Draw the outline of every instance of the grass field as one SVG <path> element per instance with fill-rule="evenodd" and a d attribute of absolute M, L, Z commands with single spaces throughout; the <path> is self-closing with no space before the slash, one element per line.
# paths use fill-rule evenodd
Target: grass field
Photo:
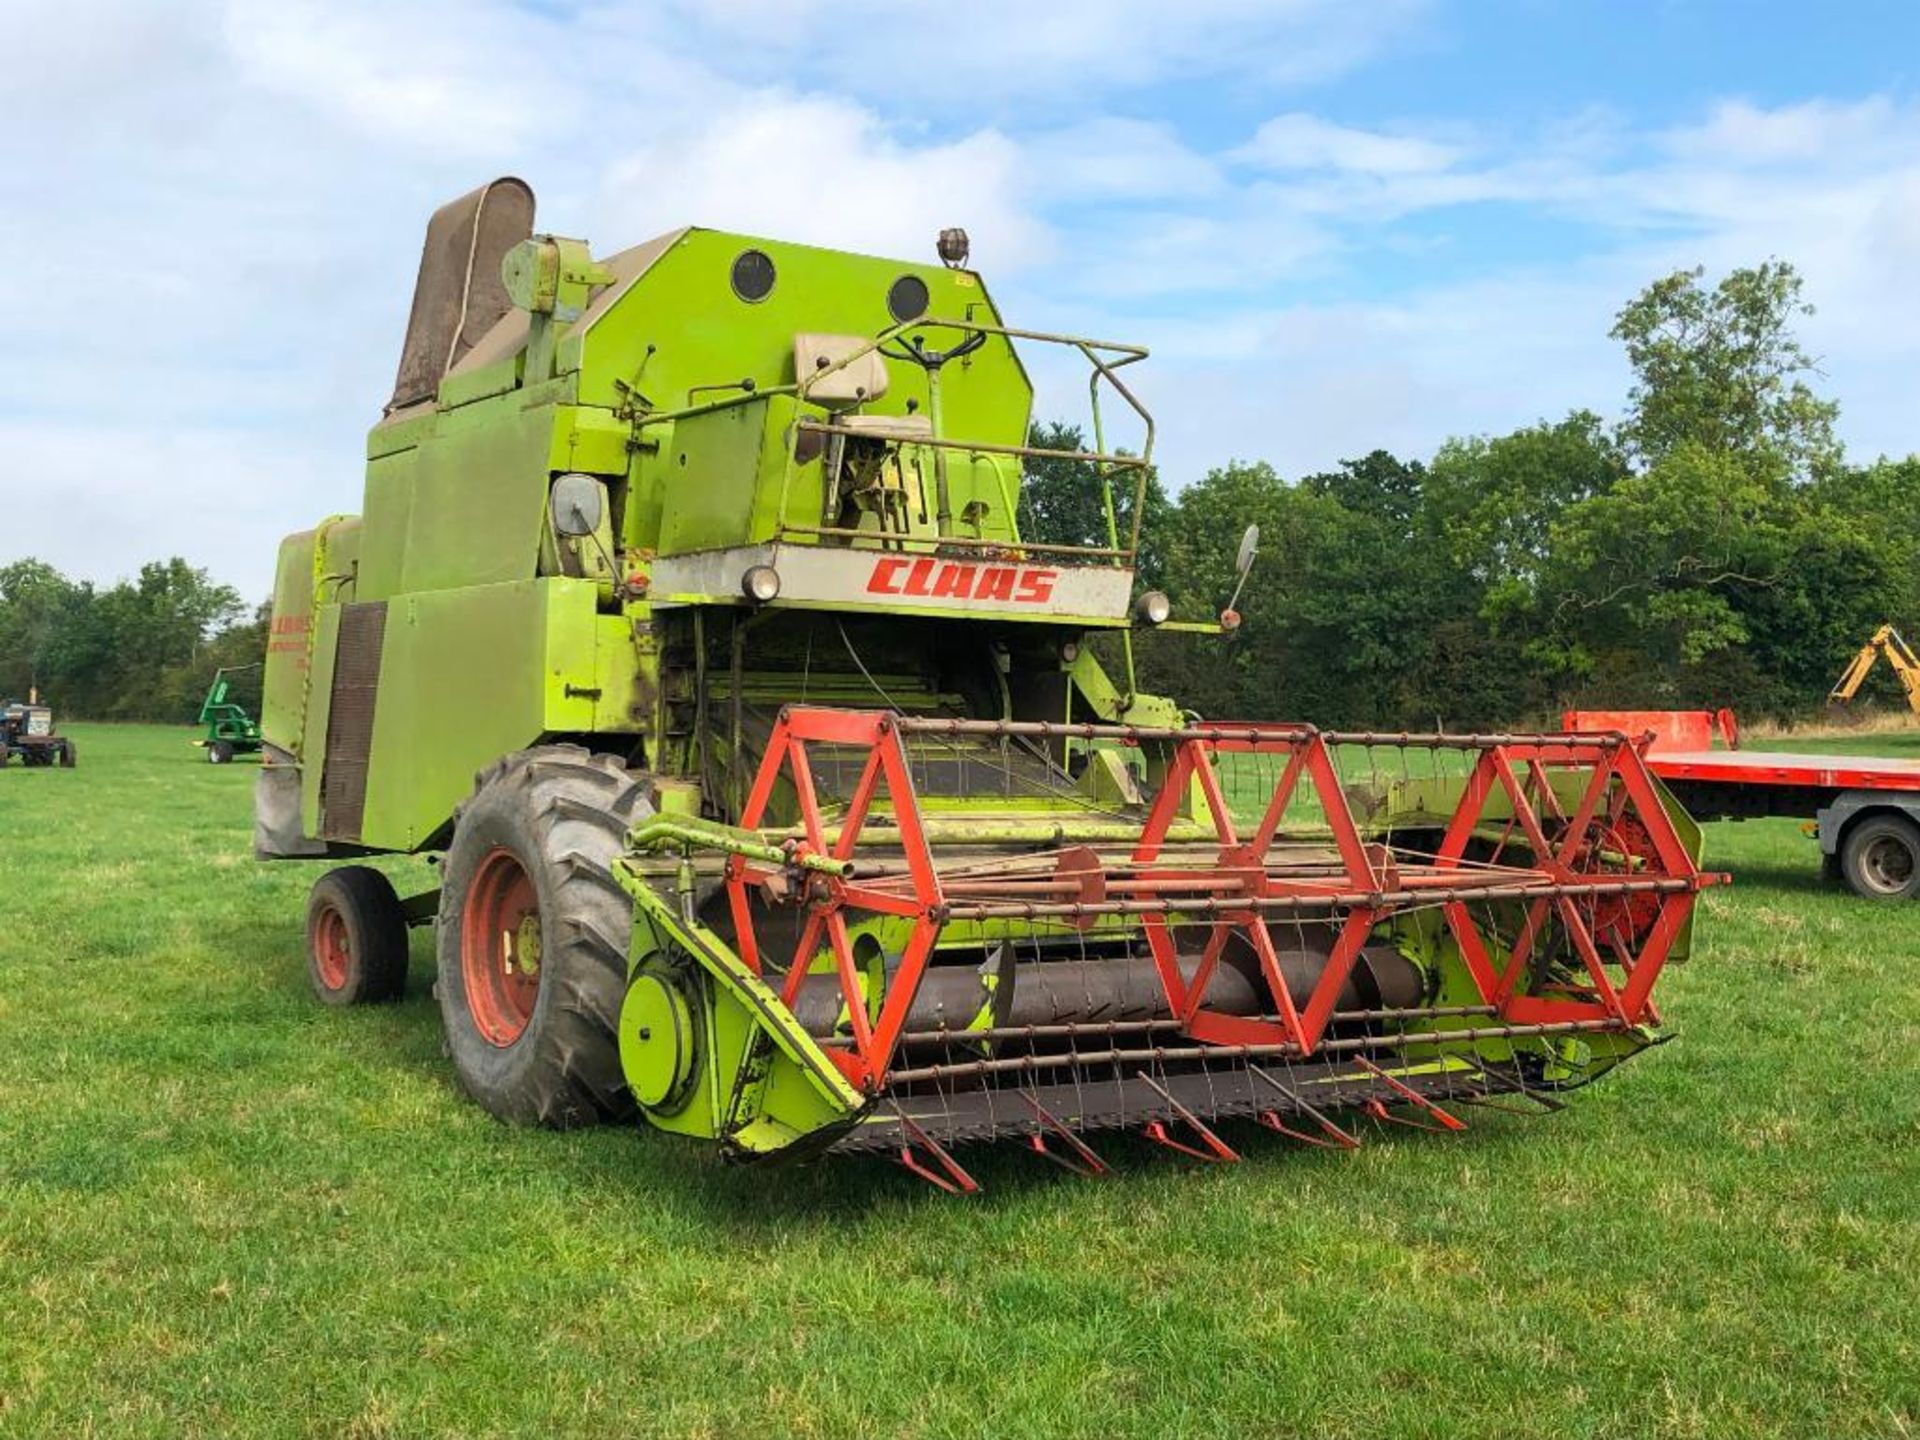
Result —
<path fill-rule="evenodd" d="M 1706 897 L 1697 955 L 1662 980 L 1661 1001 L 1679 1037 L 1540 1121 L 1487 1113 L 1464 1138 L 1386 1130 L 1353 1155 L 1305 1151 L 1248 1129 L 1245 1164 L 1213 1171 L 1109 1141 L 1118 1177 L 1083 1183 L 1013 1153 L 981 1157 L 982 1198 L 950 1200 L 875 1160 L 771 1174 L 727 1170 L 698 1146 L 626 1131 L 554 1134 L 506 1130 L 460 1097 L 441 1054 L 426 932 L 417 932 L 410 995 L 398 1006 L 335 1014 L 307 997 L 299 926 L 312 867 L 255 865 L 248 857 L 250 766 L 208 767 L 182 729 L 79 727 L 80 769 L 0 773 L 0 1435 L 1349 1436 L 1909 1436 L 1920 1416 L 1920 906 L 1877 907 L 1821 886 L 1815 849 L 1788 821 L 1709 828 L 1710 855 L 1739 881 Z M 1883 733 L 1856 743 L 1920 755 L 1920 736 Z"/>

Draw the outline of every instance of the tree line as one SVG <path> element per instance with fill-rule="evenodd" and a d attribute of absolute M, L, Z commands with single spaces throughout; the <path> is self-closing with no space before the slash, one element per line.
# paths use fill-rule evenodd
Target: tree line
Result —
<path fill-rule="evenodd" d="M 1618 424 L 1585 409 L 1503 435 L 1450 440 L 1424 461 L 1377 450 L 1325 472 L 1287 479 L 1265 463 L 1228 463 L 1169 497 L 1154 476 L 1144 514 L 1155 537 L 1141 558 L 1145 581 L 1170 593 L 1176 616 L 1210 617 L 1232 591 L 1236 541 L 1248 522 L 1261 526 L 1260 558 L 1239 605 L 1245 623 L 1230 642 L 1170 634 L 1141 637 L 1140 683 L 1214 717 L 1297 719 L 1342 726 L 1479 728 L 1552 722 L 1564 706 L 1679 708 L 1731 706 L 1748 718 L 1800 719 L 1818 711 L 1844 664 L 1879 623 L 1920 617 L 1920 456 L 1849 466 L 1833 431 L 1839 407 L 1815 391 L 1819 369 L 1795 335 L 1795 322 L 1809 312 L 1794 268 L 1777 260 L 1706 283 L 1699 269 L 1662 277 L 1620 310 L 1611 335 L 1623 344 L 1635 379 Z M 1089 541 L 1106 532 L 1059 462 L 1032 463 L 1035 513 Z M 1038 426 L 1035 444 L 1064 449 L 1083 438 L 1072 426 Z"/>
<path fill-rule="evenodd" d="M 258 665 L 264 658 L 268 618 L 265 604 L 250 612 L 236 590 L 177 557 L 143 565 L 136 577 L 105 587 L 68 578 L 48 563 L 29 558 L 0 566 L 0 698 L 24 699 L 35 690 L 63 716 L 101 720 L 192 721 L 217 669 Z M 260 673 L 256 667 L 234 677 L 233 696 L 257 714 Z"/>
<path fill-rule="evenodd" d="M 1799 718 L 1817 710 L 1845 661 L 1879 622 L 1920 616 L 1920 457 L 1849 465 L 1835 436 L 1837 405 L 1817 393 L 1818 368 L 1794 332 L 1808 308 L 1793 267 L 1775 260 L 1707 283 L 1698 269 L 1662 277 L 1621 309 L 1613 328 L 1636 377 L 1617 424 L 1585 409 L 1501 435 L 1450 440 L 1424 460 L 1376 450 L 1324 472 L 1287 479 L 1263 462 L 1230 462 L 1172 494 L 1150 474 L 1143 515 L 1142 584 L 1168 592 L 1179 617 L 1211 617 L 1233 591 L 1233 558 L 1244 526 L 1260 525 L 1261 555 L 1239 604 L 1244 623 L 1230 640 L 1160 633 L 1139 636 L 1140 683 L 1211 716 L 1298 719 L 1343 726 L 1478 728 L 1547 722 L 1564 706 L 1731 707 L 1749 717 Z M 0 698 L 37 688 L 70 716 L 190 721 L 217 667 L 256 663 L 264 654 L 267 614 L 178 557 L 108 587 L 72 580 L 32 558 L 0 567 Z M 1105 545 L 1106 513 L 1081 464 L 1042 459 L 1028 461 L 1022 521 L 1036 539 Z M 1036 448 L 1085 449 L 1080 429 L 1060 422 L 1033 428 Z M 258 671 L 241 677 L 241 702 L 257 706 Z M 1130 527 L 1131 493 L 1120 494 L 1118 524 Z"/>

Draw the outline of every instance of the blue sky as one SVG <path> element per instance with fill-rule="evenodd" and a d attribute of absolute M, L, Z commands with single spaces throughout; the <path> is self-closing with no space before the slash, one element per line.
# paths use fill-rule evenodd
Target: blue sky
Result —
<path fill-rule="evenodd" d="M 442 200 L 500 172 L 534 184 L 544 226 L 611 250 L 688 221 L 918 256 L 943 224 L 967 225 L 979 267 L 1015 322 L 1145 342 L 1155 351 L 1140 384 L 1160 423 L 1162 468 L 1176 486 L 1231 458 L 1267 459 L 1294 475 L 1379 446 L 1422 457 L 1449 435 L 1495 432 L 1581 406 L 1617 413 L 1628 381 L 1607 327 L 1622 301 L 1669 268 L 1794 260 L 1819 311 L 1804 327 L 1855 458 L 1914 450 L 1920 350 L 1920 5 L 1565 0 L 991 0 L 925 5 L 877 0 L 661 0 L 647 5 L 561 0 L 79 0 L 10 15 L 0 125 L 0 561 L 31 553 L 102 581 L 175 551 L 256 595 L 265 591 L 278 535 L 359 503 L 361 441 L 390 385 L 424 218 Z M 1041 366 L 1045 410 L 1071 414 L 1076 390 Z"/>

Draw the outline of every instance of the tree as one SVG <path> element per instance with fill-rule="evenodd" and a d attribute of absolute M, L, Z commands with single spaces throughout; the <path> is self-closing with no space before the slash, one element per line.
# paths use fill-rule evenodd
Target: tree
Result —
<path fill-rule="evenodd" d="M 1490 618 L 1532 604 L 1549 554 L 1551 527 L 1571 506 L 1609 491 L 1627 473 L 1623 457 L 1598 416 L 1582 409 L 1555 423 L 1542 422 L 1505 436 L 1447 440 L 1436 455 L 1428 472 L 1426 496 L 1430 534 L 1444 547 L 1452 562 L 1487 588 Z"/>
<path fill-rule="evenodd" d="M 1656 281 L 1620 311 L 1610 334 L 1624 344 L 1636 377 L 1621 437 L 1635 456 L 1652 467 L 1685 445 L 1741 456 L 1781 478 L 1803 480 L 1829 473 L 1839 462 L 1840 448 L 1833 431 L 1838 405 L 1818 397 L 1803 378 L 1819 371 L 1792 331 L 1793 321 L 1814 311 L 1801 300 L 1802 280 L 1791 264 L 1773 259 L 1755 267 L 1734 270 L 1709 290 L 1702 285 L 1703 268 L 1679 271 Z"/>
<path fill-rule="evenodd" d="M 62 622 L 76 604 L 77 588 L 50 565 L 31 557 L 0 567 L 0 698 L 21 697 L 44 684 Z"/>

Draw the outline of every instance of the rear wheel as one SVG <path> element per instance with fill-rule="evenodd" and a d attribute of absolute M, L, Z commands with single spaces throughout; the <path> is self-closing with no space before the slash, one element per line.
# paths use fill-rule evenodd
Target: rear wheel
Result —
<path fill-rule="evenodd" d="M 1908 900 L 1920 893 L 1920 827 L 1902 816 L 1880 815 L 1861 820 L 1847 831 L 1840 850 L 1841 874 L 1853 892 L 1871 900 Z"/>
<path fill-rule="evenodd" d="M 62 768 L 74 768 L 76 761 L 76 751 L 72 740 L 65 740 L 62 745 L 60 752 L 59 763 Z"/>
<path fill-rule="evenodd" d="M 463 1085 L 486 1109 L 503 1120 L 564 1128 L 624 1117 L 633 1110 L 618 1058 L 617 1022 L 625 984 L 632 903 L 611 875 L 627 829 L 650 810 L 643 783 L 616 760 L 573 746 L 547 746 L 508 756 L 478 776 L 475 794 L 459 811 L 443 871 L 437 934 L 439 998 L 449 1051 Z"/>
<path fill-rule="evenodd" d="M 317 997 L 327 1005 L 342 1006 L 396 999 L 404 993 L 408 956 L 406 920 L 394 888 L 383 874 L 367 866 L 345 866 L 326 873 L 311 889 L 307 910 L 308 978 Z"/>

